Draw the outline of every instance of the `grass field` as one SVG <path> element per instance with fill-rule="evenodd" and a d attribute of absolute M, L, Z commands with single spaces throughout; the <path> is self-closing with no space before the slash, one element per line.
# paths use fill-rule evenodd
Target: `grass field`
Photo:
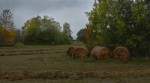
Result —
<path fill-rule="evenodd" d="M 119 61 L 114 60 L 96 61 L 94 59 L 90 58 L 86 58 L 84 62 L 82 62 L 79 60 L 75 60 L 66 55 L 66 51 L 69 46 L 67 45 L 61 45 L 57 46 L 34 46 L 14 47 L 4 47 L 0 48 L 0 83 L 150 83 L 150 60 L 148 59 L 141 59 L 141 58 L 129 60 L 131 61 L 127 63 L 123 63 Z"/>

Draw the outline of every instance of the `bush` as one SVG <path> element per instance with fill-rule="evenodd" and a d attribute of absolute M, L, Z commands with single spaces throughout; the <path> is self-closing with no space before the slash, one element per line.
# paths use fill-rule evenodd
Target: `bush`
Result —
<path fill-rule="evenodd" d="M 22 42 L 17 42 L 14 47 L 19 48 L 21 48 L 25 46 Z"/>

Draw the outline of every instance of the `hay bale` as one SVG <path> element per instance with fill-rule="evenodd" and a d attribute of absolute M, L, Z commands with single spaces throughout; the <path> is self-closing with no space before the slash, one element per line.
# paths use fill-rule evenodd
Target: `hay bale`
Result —
<path fill-rule="evenodd" d="M 107 47 L 103 47 L 97 46 L 93 48 L 91 52 L 91 57 L 92 55 L 95 59 L 102 60 L 108 59 L 110 56 L 110 51 Z"/>
<path fill-rule="evenodd" d="M 120 60 L 124 62 L 127 62 L 129 59 L 130 53 L 128 49 L 129 48 L 123 47 L 116 47 L 113 51 L 113 57 Z"/>
<path fill-rule="evenodd" d="M 74 57 L 76 47 L 70 46 L 72 47 L 69 47 L 67 51 L 67 55 L 68 55 L 72 57 Z"/>
<path fill-rule="evenodd" d="M 74 58 L 79 58 L 82 62 L 83 60 L 88 54 L 88 50 L 85 48 L 81 47 L 77 47 L 75 50 L 74 56 L 76 57 Z"/>
<path fill-rule="evenodd" d="M 82 60 L 88 55 L 88 50 L 87 49 L 83 47 L 72 46 L 70 47 L 69 48 L 67 52 L 67 54 L 73 58 L 78 58 Z"/>

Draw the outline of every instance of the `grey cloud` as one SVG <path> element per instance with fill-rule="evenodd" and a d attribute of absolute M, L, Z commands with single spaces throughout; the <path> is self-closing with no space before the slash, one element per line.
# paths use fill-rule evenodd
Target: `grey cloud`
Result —
<path fill-rule="evenodd" d="M 65 22 L 69 22 L 71 24 L 71 28 L 73 32 L 73 35 L 74 37 L 77 32 L 77 31 L 84 27 L 85 25 L 88 21 L 87 16 L 86 18 L 85 12 L 90 11 L 92 7 L 93 3 L 94 0 L 0 0 L 0 8 L 10 8 L 14 9 L 14 21 L 16 25 L 17 28 L 19 28 L 23 25 L 26 20 L 31 18 L 31 17 L 39 15 L 44 16 L 42 15 L 47 15 L 54 18 L 61 23 L 61 25 Z"/>
<path fill-rule="evenodd" d="M 48 9 L 46 8 L 53 9 L 57 9 L 69 7 L 77 7 L 82 6 L 85 2 L 85 0 L 0 0 L 0 8 L 14 8 L 14 9 L 18 8 L 22 8 L 27 7 L 25 8 L 31 10 L 35 10 Z"/>

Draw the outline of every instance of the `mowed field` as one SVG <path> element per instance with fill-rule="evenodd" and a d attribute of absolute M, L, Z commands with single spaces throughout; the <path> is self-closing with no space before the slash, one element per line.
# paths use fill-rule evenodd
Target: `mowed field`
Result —
<path fill-rule="evenodd" d="M 61 45 L 57 46 L 34 46 L 14 47 L 1 47 L 0 50 L 0 83 L 150 83 L 150 60 L 142 58 L 132 59 L 127 63 L 123 63 L 119 61 L 110 59 L 110 60 L 101 61 L 97 61 L 92 58 L 93 57 L 86 58 L 83 62 L 79 60 L 75 60 L 70 57 L 66 55 L 66 52 L 69 46 L 70 45 Z"/>

